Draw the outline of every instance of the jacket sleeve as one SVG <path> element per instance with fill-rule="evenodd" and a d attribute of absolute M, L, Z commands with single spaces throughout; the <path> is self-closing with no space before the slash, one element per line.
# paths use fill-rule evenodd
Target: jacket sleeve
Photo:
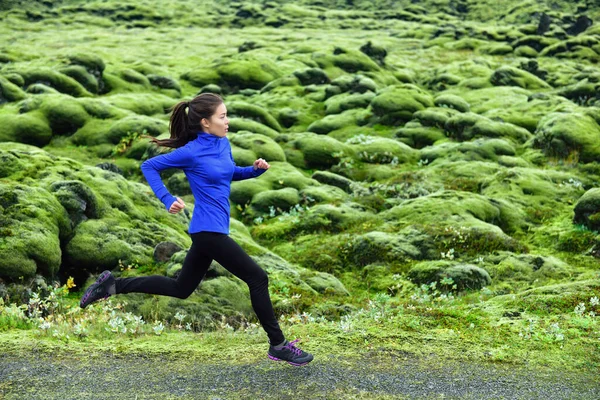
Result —
<path fill-rule="evenodd" d="M 234 166 L 234 171 L 232 181 L 236 181 L 248 179 L 257 177 L 261 175 L 268 170 L 265 169 L 257 169 L 255 170 L 253 166 L 243 167 L 238 167 L 235 163 L 231 154 L 231 160 Z"/>
<path fill-rule="evenodd" d="M 170 168 L 186 169 L 186 167 L 190 166 L 192 161 L 192 155 L 188 147 L 184 146 L 166 154 L 162 154 L 145 161 L 141 166 L 141 170 L 145 178 L 156 196 L 165 206 L 168 211 L 172 204 L 176 201 L 175 197 L 171 195 L 163 183 L 159 173 L 161 171 Z"/>

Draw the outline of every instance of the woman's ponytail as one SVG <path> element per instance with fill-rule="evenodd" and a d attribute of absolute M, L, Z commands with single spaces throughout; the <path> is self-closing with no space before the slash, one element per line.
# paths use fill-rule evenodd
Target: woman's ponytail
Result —
<path fill-rule="evenodd" d="M 207 93 L 203 93 L 195 98 L 191 101 L 183 101 L 176 104 L 172 109 L 169 126 L 170 138 L 160 140 L 150 136 L 150 140 L 157 145 L 167 147 L 178 148 L 183 146 L 197 137 L 197 133 L 203 130 L 200 121 L 204 118 L 209 119 L 215 112 L 217 108 L 223 101 L 218 95 Z"/>

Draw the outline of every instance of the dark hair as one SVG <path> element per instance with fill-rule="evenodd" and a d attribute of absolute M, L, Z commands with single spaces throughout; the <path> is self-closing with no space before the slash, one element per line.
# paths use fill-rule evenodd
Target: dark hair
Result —
<path fill-rule="evenodd" d="M 210 93 L 202 93 L 189 102 L 185 101 L 179 102 L 171 109 L 172 113 L 169 126 L 170 138 L 161 140 L 151 137 L 151 141 L 160 146 L 178 148 L 183 146 L 196 138 L 198 131 L 203 131 L 200 122 L 203 118 L 210 118 L 215 112 L 218 106 L 223 103 L 223 99 L 218 95 Z"/>

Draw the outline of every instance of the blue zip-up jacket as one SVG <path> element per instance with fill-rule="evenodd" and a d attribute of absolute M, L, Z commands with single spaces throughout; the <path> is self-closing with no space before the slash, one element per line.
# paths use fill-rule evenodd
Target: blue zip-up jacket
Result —
<path fill-rule="evenodd" d="M 229 200 L 231 181 L 242 180 L 259 176 L 267 170 L 261 169 L 254 170 L 253 166 L 245 167 L 236 166 L 232 156 L 230 144 L 226 137 L 220 137 L 203 132 L 199 132 L 197 138 L 167 154 L 163 154 L 152 158 L 142 163 L 141 169 L 148 183 L 157 197 L 165 206 L 168 211 L 177 198 L 173 197 L 164 185 L 160 176 L 159 171 L 170 168 L 178 168 L 183 170 L 190 185 L 195 201 L 195 205 L 189 228 L 189 234 L 204 231 L 229 234 L 230 211 Z"/>

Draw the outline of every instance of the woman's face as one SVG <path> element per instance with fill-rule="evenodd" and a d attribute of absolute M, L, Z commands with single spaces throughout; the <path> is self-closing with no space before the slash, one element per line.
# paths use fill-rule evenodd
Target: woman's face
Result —
<path fill-rule="evenodd" d="M 217 108 L 212 116 L 208 119 L 204 118 L 201 122 L 205 132 L 212 134 L 219 137 L 226 137 L 228 130 L 228 125 L 229 121 L 227 117 L 227 110 L 225 104 L 221 103 Z"/>

